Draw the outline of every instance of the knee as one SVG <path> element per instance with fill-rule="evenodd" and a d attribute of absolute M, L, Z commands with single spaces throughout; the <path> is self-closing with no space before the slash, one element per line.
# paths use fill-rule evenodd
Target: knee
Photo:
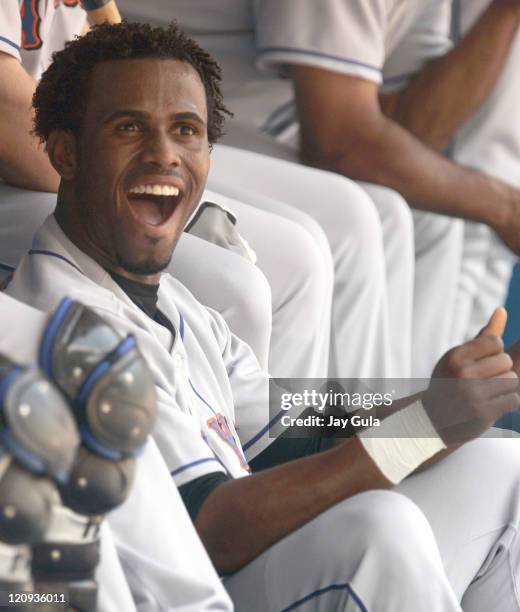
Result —
<path fill-rule="evenodd" d="M 225 303 L 228 309 L 238 312 L 243 326 L 247 328 L 269 330 L 270 334 L 272 311 L 272 299 L 270 286 L 266 277 L 258 267 L 241 258 L 233 270 L 233 274 L 224 275 L 222 279 L 221 291 L 225 296 Z M 223 312 L 225 319 L 227 313 Z"/>
<path fill-rule="evenodd" d="M 286 278 L 285 284 L 288 288 L 292 287 L 294 291 L 302 292 L 308 295 L 308 300 L 322 302 L 325 296 L 332 296 L 334 273 L 333 261 L 329 250 L 324 253 L 322 248 L 317 244 L 313 236 L 305 229 L 294 223 L 291 232 L 287 234 L 287 248 L 282 250 L 280 259 L 283 263 L 283 272 Z"/>
<path fill-rule="evenodd" d="M 386 572 L 398 575 L 413 574 L 417 565 L 424 569 L 424 564 L 437 563 L 439 558 L 435 556 L 436 544 L 431 527 L 421 510 L 409 499 L 403 495 L 392 491 L 370 491 L 356 496 L 348 501 L 343 512 L 341 503 L 334 514 L 331 532 L 337 536 L 331 539 L 330 548 L 326 551 L 328 556 L 335 557 L 335 563 L 341 564 L 345 554 L 357 556 L 356 565 L 380 566 L 383 560 Z M 348 529 L 349 552 L 347 554 L 339 534 Z"/>
<path fill-rule="evenodd" d="M 357 241 L 360 246 L 369 240 L 372 242 L 377 241 L 381 233 L 380 221 L 375 206 L 369 195 L 359 186 L 349 179 L 334 173 L 321 171 L 315 178 L 318 190 L 322 196 L 322 200 L 316 203 L 314 215 L 332 243 L 342 241 L 347 234 L 352 242 Z"/>
<path fill-rule="evenodd" d="M 389 188 L 379 185 L 364 183 L 360 183 L 360 185 L 373 201 L 377 209 L 383 228 L 384 234 L 393 236 L 401 240 L 406 239 L 413 240 L 414 230 L 412 212 L 408 203 L 399 193 Z"/>
<path fill-rule="evenodd" d="M 420 253 L 435 247 L 440 247 L 448 253 L 453 252 L 453 248 L 458 253 L 462 247 L 464 236 L 464 222 L 459 219 L 455 219 L 442 215 L 420 211 L 413 211 L 416 252 Z"/>

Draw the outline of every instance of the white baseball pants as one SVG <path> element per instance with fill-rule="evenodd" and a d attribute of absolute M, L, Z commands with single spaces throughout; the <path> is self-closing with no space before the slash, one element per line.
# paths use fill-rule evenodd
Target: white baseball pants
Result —
<path fill-rule="evenodd" d="M 275 545 L 243 569 L 226 580 L 225 585 L 233 600 L 237 612 L 277 612 L 293 610 L 300 612 L 458 612 L 519 612 L 520 606 L 520 441 L 516 439 L 481 439 L 467 445 L 439 464 L 406 480 L 393 491 L 372 491 L 357 495 L 337 505 Z"/>

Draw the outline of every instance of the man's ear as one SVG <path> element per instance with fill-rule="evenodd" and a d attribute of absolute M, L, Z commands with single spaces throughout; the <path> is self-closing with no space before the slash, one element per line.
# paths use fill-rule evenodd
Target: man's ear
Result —
<path fill-rule="evenodd" d="M 65 182 L 72 180 L 77 177 L 78 164 L 77 145 L 76 138 L 70 130 L 53 130 L 50 134 L 46 143 L 46 148 L 51 164 Z"/>

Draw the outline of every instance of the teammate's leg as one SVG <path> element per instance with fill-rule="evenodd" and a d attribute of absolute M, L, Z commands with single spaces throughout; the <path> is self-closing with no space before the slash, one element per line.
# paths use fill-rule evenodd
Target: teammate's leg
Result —
<path fill-rule="evenodd" d="M 308 231 L 302 226 L 301 221 L 309 225 L 315 225 L 314 221 L 296 210 L 299 223 L 279 215 L 279 211 L 294 210 L 282 203 L 274 202 L 254 192 L 242 192 L 235 188 L 235 196 L 241 196 L 241 202 L 216 194 L 216 199 L 236 212 L 238 230 L 254 250 L 257 257 L 257 265 L 265 275 L 270 285 L 272 296 L 272 329 L 269 359 L 269 372 L 276 377 L 327 377 L 333 283 L 333 267 L 330 255 L 326 250 L 326 257 Z M 268 211 L 272 207 L 277 214 Z M 316 234 L 321 230 L 314 226 Z"/>
<path fill-rule="evenodd" d="M 253 350 L 262 367 L 267 368 L 271 333 L 272 317 L 271 292 L 268 282 L 261 270 L 245 258 L 222 247 L 210 243 L 200 238 L 183 233 L 177 245 L 167 271 L 185 285 L 201 303 L 216 310 L 223 315 L 231 330 L 249 345 Z"/>
<path fill-rule="evenodd" d="M 213 177 L 218 177 L 218 185 L 221 190 L 228 184 L 236 189 L 240 186 L 285 203 L 313 218 L 321 228 L 319 241 L 325 231 L 333 255 L 335 276 L 332 318 L 331 358 L 329 365 L 329 374 L 344 377 L 396 376 L 400 366 L 391 364 L 387 312 L 386 275 L 381 227 L 373 202 L 360 187 L 340 176 L 281 160 L 274 160 L 263 155 L 217 145 L 213 153 Z M 273 203 L 271 210 L 286 217 L 288 210 L 279 208 Z M 239 164 L 240 173 L 235 172 Z"/>
<path fill-rule="evenodd" d="M 397 192 L 385 187 L 360 181 L 358 184 L 366 191 L 376 206 L 381 222 L 386 267 L 389 325 L 392 358 L 394 363 L 400 365 L 393 375 L 397 377 L 411 377 L 412 351 L 412 334 L 413 324 L 420 325 L 424 322 L 422 317 L 413 318 L 414 270 L 414 231 L 412 214 L 407 202 Z M 421 348 L 427 351 L 427 346 Z"/>
<path fill-rule="evenodd" d="M 415 262 L 414 313 L 412 351 L 413 358 L 412 376 L 416 378 L 429 378 L 436 361 L 453 345 L 452 332 L 456 307 L 457 288 L 459 283 L 463 243 L 463 222 L 449 217 L 413 210 L 415 240 Z"/>

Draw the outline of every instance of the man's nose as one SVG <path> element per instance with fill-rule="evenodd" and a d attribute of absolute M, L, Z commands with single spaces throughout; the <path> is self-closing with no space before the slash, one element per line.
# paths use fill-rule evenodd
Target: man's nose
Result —
<path fill-rule="evenodd" d="M 164 131 L 157 131 L 150 135 L 146 142 L 145 157 L 144 161 L 163 167 L 176 166 L 180 165 L 180 148 L 172 135 Z"/>

